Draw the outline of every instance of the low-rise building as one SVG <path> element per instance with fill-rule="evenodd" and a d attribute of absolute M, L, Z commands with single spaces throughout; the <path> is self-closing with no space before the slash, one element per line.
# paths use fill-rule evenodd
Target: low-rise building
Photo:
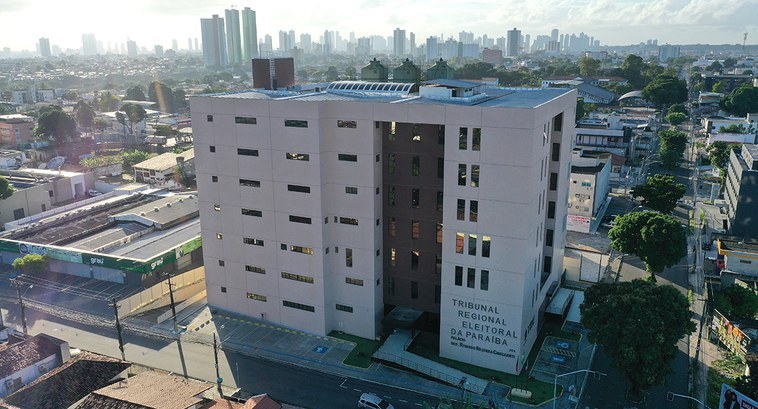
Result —
<path fill-rule="evenodd" d="M 574 144 L 576 147 L 611 153 L 628 158 L 633 156 L 634 147 L 631 128 L 617 129 L 610 129 L 606 126 L 597 126 L 584 124 L 580 123 L 576 129 Z"/>
<path fill-rule="evenodd" d="M 180 166 L 185 174 L 194 175 L 194 148 L 193 148 L 178 154 L 172 152 L 168 152 L 139 163 L 133 166 L 135 178 L 136 182 L 147 183 L 158 186 L 177 186 L 181 185 L 179 178 Z"/>
<path fill-rule="evenodd" d="M 611 158 L 612 154 L 605 152 L 586 151 L 581 149 L 574 149 L 572 153 L 571 172 L 570 176 L 567 229 L 573 231 L 588 233 L 593 231 L 598 225 L 597 217 L 599 213 L 605 206 L 610 188 Z"/>
<path fill-rule="evenodd" d="M 25 115 L 17 114 L 12 114 L 8 115 L 0 115 L 0 145 L 8 147 L 17 147 L 20 145 L 27 144 L 32 137 L 35 124 L 34 118 Z"/>
<path fill-rule="evenodd" d="M 44 334 L 39 334 L 7 346 L 0 350 L 0 398 L 8 395 L 40 377 L 40 376 L 70 360 L 69 346 L 67 342 Z M 8 343 L 13 342 L 9 339 Z"/>
<path fill-rule="evenodd" d="M 750 144 L 745 144 L 738 155 L 731 149 L 724 192 L 724 197 L 727 203 L 728 228 L 731 235 L 750 238 L 758 238 L 758 189 L 758 145 Z"/>

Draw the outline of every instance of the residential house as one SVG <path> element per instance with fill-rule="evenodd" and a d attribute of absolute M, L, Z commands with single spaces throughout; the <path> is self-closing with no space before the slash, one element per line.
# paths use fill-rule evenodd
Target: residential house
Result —
<path fill-rule="evenodd" d="M 722 287 L 728 286 L 733 284 L 738 280 L 749 283 L 758 284 L 758 239 L 733 236 L 729 235 L 713 234 L 713 238 L 716 243 L 717 257 L 716 263 L 719 280 Z"/>
<path fill-rule="evenodd" d="M 5 397 L 53 369 L 70 360 L 69 346 L 67 342 L 44 334 L 39 334 L 8 346 L 0 351 L 0 397 Z"/>
<path fill-rule="evenodd" d="M 703 73 L 702 76 L 704 84 L 704 89 L 708 90 L 712 90 L 714 84 L 719 83 L 724 84 L 723 92 L 729 94 L 737 88 L 744 84 L 748 84 L 752 82 L 755 76 L 751 75 L 724 74 L 716 73 L 711 74 Z"/>
<path fill-rule="evenodd" d="M 194 175 L 194 147 L 179 154 L 168 152 L 139 163 L 133 166 L 136 181 L 153 185 L 164 186 L 177 186 L 181 184 L 178 182 L 179 172 L 179 167 L 182 166 L 187 174 Z"/>
<path fill-rule="evenodd" d="M 574 145 L 579 148 L 586 148 L 594 150 L 607 152 L 627 158 L 633 157 L 634 145 L 632 135 L 632 129 L 628 127 L 621 129 L 611 129 L 604 125 L 596 125 L 580 121 L 576 129 Z"/>
<path fill-rule="evenodd" d="M 35 124 L 34 118 L 25 115 L 17 114 L 12 114 L 8 115 L 0 115 L 0 145 L 8 147 L 18 148 L 21 145 L 29 143 L 33 135 Z"/>

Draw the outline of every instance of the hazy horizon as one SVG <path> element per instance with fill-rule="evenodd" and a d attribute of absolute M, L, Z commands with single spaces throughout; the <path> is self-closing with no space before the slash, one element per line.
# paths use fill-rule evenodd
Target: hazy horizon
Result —
<path fill-rule="evenodd" d="M 583 32 L 606 45 L 631 45 L 657 38 L 659 44 L 742 44 L 744 31 L 748 33 L 747 45 L 758 43 L 758 0 L 531 0 L 525 3 L 515 0 L 472 0 L 468 2 L 441 0 L 336 1 L 315 9 L 306 7 L 311 3 L 298 0 L 288 2 L 286 8 L 279 3 L 235 4 L 236 9 L 252 8 L 257 14 L 258 38 L 270 33 L 276 48 L 279 30 L 311 33 L 314 43 L 325 30 L 337 31 L 346 39 L 351 31 L 358 37 L 372 35 L 390 36 L 396 27 L 415 33 L 417 44 L 422 44 L 431 35 L 457 38 L 460 31 L 473 32 L 475 38 L 485 34 L 492 38 L 506 37 L 506 31 L 516 27 L 533 38 L 541 34 L 549 35 L 554 27 L 567 34 Z M 93 33 L 107 50 L 108 44 L 117 45 L 131 39 L 151 51 L 155 44 L 170 49 L 174 38 L 181 49 L 187 49 L 187 38 L 200 39 L 200 19 L 216 14 L 223 18 L 225 10 L 233 4 L 217 0 L 186 0 L 176 4 L 144 0 L 118 3 L 119 9 L 112 3 L 99 0 L 5 0 L 0 14 L 0 48 L 9 47 L 13 51 L 34 51 L 40 37 L 49 38 L 51 46 L 57 45 L 64 49 L 79 49 L 82 45 L 82 34 Z"/>

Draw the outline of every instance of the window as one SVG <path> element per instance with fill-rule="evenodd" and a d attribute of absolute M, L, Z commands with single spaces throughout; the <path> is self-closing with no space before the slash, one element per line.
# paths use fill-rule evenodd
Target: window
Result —
<path fill-rule="evenodd" d="M 463 254 L 464 240 L 464 235 L 465 234 L 457 232 L 459 233 L 456 233 L 456 253 L 461 254 Z"/>
<path fill-rule="evenodd" d="M 280 244 L 280 249 L 286 251 L 287 249 L 287 244 L 283 243 Z"/>
<path fill-rule="evenodd" d="M 257 124 L 257 118 L 253 117 L 235 117 L 235 123 L 238 124 Z"/>
<path fill-rule="evenodd" d="M 284 126 L 286 127 L 290 127 L 307 128 L 309 123 L 305 120 L 285 120 L 284 122 Z"/>
<path fill-rule="evenodd" d="M 590 182 L 583 181 L 581 184 L 582 187 L 591 187 L 592 185 L 592 183 Z"/>
<path fill-rule="evenodd" d="M 362 286 L 364 285 L 364 280 L 350 277 L 346 277 L 345 280 L 346 283 L 351 285 Z"/>
<path fill-rule="evenodd" d="M 437 198 L 436 204 L 437 206 L 437 210 L 438 212 L 442 212 L 443 210 L 443 206 L 444 196 L 442 191 L 438 191 L 436 196 Z"/>
<path fill-rule="evenodd" d="M 254 149 L 240 148 L 237 149 L 237 153 L 238 155 L 247 156 L 255 156 L 255 157 L 259 156 L 259 151 Z"/>
<path fill-rule="evenodd" d="M 553 191 L 557 190 L 558 176 L 558 174 L 554 172 L 550 172 L 549 188 L 552 192 Z"/>
<path fill-rule="evenodd" d="M 420 235 L 420 221 L 418 220 L 411 220 L 411 231 L 412 239 L 419 239 Z"/>
<path fill-rule="evenodd" d="M 315 308 L 312 306 L 304 304 L 283 300 L 283 306 L 291 308 L 298 309 L 310 312 L 315 312 Z"/>
<path fill-rule="evenodd" d="M 458 167 L 458 185 L 461 186 L 466 186 L 466 165 L 464 164 L 459 164 Z"/>
<path fill-rule="evenodd" d="M 346 267 L 353 267 L 353 252 L 351 248 L 345 248 L 345 261 Z"/>
<path fill-rule="evenodd" d="M 461 220 L 461 221 L 465 220 L 465 199 L 457 199 L 457 220 Z"/>
<path fill-rule="evenodd" d="M 413 124 L 412 131 L 412 141 L 416 142 L 420 142 L 421 140 L 421 126 L 418 124 Z"/>
<path fill-rule="evenodd" d="M 221 208 L 220 204 L 214 204 L 214 211 L 220 211 L 221 209 Z"/>
<path fill-rule="evenodd" d="M 353 154 L 338 154 L 338 160 L 341 161 L 357 162 L 357 155 Z"/>
<path fill-rule="evenodd" d="M 395 138 L 397 130 L 397 123 L 393 121 L 393 122 L 390 123 L 390 127 L 389 138 L 390 141 L 393 141 L 397 138 Z"/>
<path fill-rule="evenodd" d="M 391 206 L 395 206 L 396 202 L 396 190 L 395 186 L 389 186 L 388 199 L 388 205 Z"/>
<path fill-rule="evenodd" d="M 420 174 L 420 156 L 418 155 L 413 155 L 412 158 L 412 169 L 411 167 L 412 172 L 412 176 L 419 176 Z"/>
<path fill-rule="evenodd" d="M 478 165 L 472 165 L 471 168 L 471 187 L 479 187 L 479 180 L 480 166 Z"/>
<path fill-rule="evenodd" d="M 286 155 L 286 159 L 290 160 L 305 161 L 309 161 L 309 154 L 299 153 L 287 152 Z"/>
<path fill-rule="evenodd" d="M 209 147 L 209 151 L 212 153 L 215 153 L 216 151 L 216 147 L 214 145 L 210 145 Z"/>
<path fill-rule="evenodd" d="M 288 191 L 294 192 L 305 193 L 310 193 L 310 187 L 306 186 L 298 185 L 288 185 Z"/>
<path fill-rule="evenodd" d="M 258 210 L 248 209 L 242 208 L 241 210 L 241 214 L 243 215 L 257 217 L 262 217 L 262 211 Z"/>
<path fill-rule="evenodd" d="M 475 269 L 473 268 L 468 268 L 467 271 L 467 287 L 470 288 L 474 288 L 475 286 Z"/>
<path fill-rule="evenodd" d="M 340 217 L 339 220 L 340 223 L 343 224 L 353 225 L 357 226 L 359 223 L 358 219 L 354 218 L 346 217 Z"/>
<path fill-rule="evenodd" d="M 291 245 L 289 249 L 293 252 L 310 255 L 314 254 L 313 253 L 313 249 L 309 247 L 293 245 Z"/>
<path fill-rule="evenodd" d="M 224 286 L 220 287 L 221 294 L 222 293 L 227 293 L 227 288 Z"/>
<path fill-rule="evenodd" d="M 348 128 L 353 129 L 357 128 L 357 122 L 353 120 L 337 120 L 337 127 L 340 128 Z"/>
<path fill-rule="evenodd" d="M 314 283 L 314 278 L 309 276 L 291 273 L 285 272 L 281 272 L 281 277 L 285 279 L 302 282 L 312 284 Z"/>
<path fill-rule="evenodd" d="M 375 157 L 375 162 L 378 162 L 376 163 L 380 162 L 380 154 L 376 154 Z"/>
<path fill-rule="evenodd" d="M 485 270 L 481 270 L 480 275 L 480 289 L 484 291 L 487 291 L 489 286 L 489 271 Z"/>
<path fill-rule="evenodd" d="M 481 128 L 473 128 L 472 137 L 472 151 L 480 151 L 481 137 Z"/>
<path fill-rule="evenodd" d="M 411 194 L 412 192 L 412 200 L 411 200 L 413 209 L 414 208 L 419 208 L 420 202 L 420 189 L 416 188 L 413 188 Z"/>
<path fill-rule="evenodd" d="M 260 239 L 256 239 L 245 237 L 243 237 L 243 243 L 245 244 L 259 246 L 264 246 L 264 241 Z"/>
<path fill-rule="evenodd" d="M 490 256 L 491 241 L 491 237 L 489 236 L 483 236 L 482 243 L 482 257 L 489 258 Z"/>
<path fill-rule="evenodd" d="M 248 299 L 252 299 L 257 301 L 266 302 L 267 302 L 267 297 L 264 295 L 262 295 L 251 293 L 248 292 L 246 295 Z"/>
<path fill-rule="evenodd" d="M 211 177 L 211 181 L 215 183 L 218 182 L 218 176 L 214 176 L 216 175 L 212 176 Z"/>
<path fill-rule="evenodd" d="M 550 256 L 544 256 L 543 265 L 543 272 L 548 273 L 550 273 L 551 269 L 552 257 Z"/>
<path fill-rule="evenodd" d="M 396 249 L 394 248 L 390 248 L 389 257 L 389 263 L 391 266 L 395 266 L 396 264 Z"/>
<path fill-rule="evenodd" d="M 545 238 L 545 245 L 551 247 L 553 246 L 553 241 L 554 231 L 551 229 L 546 229 Z"/>
<path fill-rule="evenodd" d="M 241 186 L 250 187 L 260 187 L 260 181 L 255 180 L 243 179 L 239 179 L 239 183 Z"/>
<path fill-rule="evenodd" d="M 414 249 L 411 253 L 411 270 L 416 271 L 414 270 L 418 270 L 419 262 L 420 252 Z"/>
<path fill-rule="evenodd" d="M 213 115 L 208 115 L 206 116 L 207 122 L 213 122 Z"/>
<path fill-rule="evenodd" d="M 463 127 L 459 128 L 459 150 L 466 150 L 467 148 L 467 143 L 468 129 Z"/>
<path fill-rule="evenodd" d="M 478 220 L 478 201 L 476 200 L 471 200 L 469 204 L 470 209 L 469 212 L 469 221 L 473 222 L 477 222 Z"/>
<path fill-rule="evenodd" d="M 556 201 L 549 201 L 548 203 L 548 207 L 547 214 L 548 218 L 553 219 L 555 218 Z"/>
<path fill-rule="evenodd" d="M 553 118 L 553 130 L 557 132 L 561 132 L 562 131 L 563 113 L 560 113 Z"/>
<path fill-rule="evenodd" d="M 468 241 L 468 255 L 476 256 L 477 239 L 477 235 L 471 234 L 469 234 Z"/>
<path fill-rule="evenodd" d="M 345 193 L 347 194 L 351 194 L 356 195 L 358 192 L 358 188 L 356 187 L 346 186 L 345 189 Z"/>
<path fill-rule="evenodd" d="M 455 285 L 458 286 L 462 286 L 463 280 L 463 267 L 459 266 L 455 266 Z"/>
<path fill-rule="evenodd" d="M 265 268 L 256 266 L 249 265 L 245 265 L 245 269 L 247 272 L 251 272 L 259 274 L 265 274 L 266 272 Z"/>
<path fill-rule="evenodd" d="M 353 313 L 353 307 L 348 306 L 340 304 L 336 304 L 335 306 L 338 311 L 341 311 L 349 313 Z"/>
<path fill-rule="evenodd" d="M 552 145 L 551 158 L 552 161 L 559 161 L 560 159 L 560 143 L 553 143 Z"/>
<path fill-rule="evenodd" d="M 223 234 L 221 233 L 216 233 L 216 237 L 217 239 L 222 240 L 223 238 Z"/>
<path fill-rule="evenodd" d="M 311 218 L 307 217 L 291 215 L 290 214 L 289 219 L 290 222 L 306 224 L 311 224 L 312 222 Z"/>
<path fill-rule="evenodd" d="M 739 262 L 745 264 L 752 264 L 752 261 L 750 260 L 740 259 Z"/>
<path fill-rule="evenodd" d="M 396 167 L 396 154 L 392 153 L 388 153 L 388 172 L 390 175 L 394 175 Z"/>
<path fill-rule="evenodd" d="M 390 237 L 396 237 L 396 218 L 394 217 L 389 217 L 388 228 L 388 233 Z"/>
<path fill-rule="evenodd" d="M 439 285 L 435 285 L 435 291 L 434 300 L 435 304 L 440 304 L 441 300 L 441 286 Z"/>
<path fill-rule="evenodd" d="M 380 194 L 380 187 L 377 186 L 375 189 L 375 193 L 376 195 Z"/>
<path fill-rule="evenodd" d="M 439 125 L 438 128 L 438 144 L 443 145 L 444 145 L 445 139 L 445 126 L 443 125 Z"/>
<path fill-rule="evenodd" d="M 440 157 L 438 157 L 437 164 L 437 178 L 442 179 L 444 178 L 444 158 Z"/>
<path fill-rule="evenodd" d="M 441 223 L 437 223 L 436 226 L 436 243 L 438 244 L 442 244 L 443 236 L 443 226 Z"/>
<path fill-rule="evenodd" d="M 411 281 L 411 299 L 418 299 L 418 282 L 414 281 Z"/>
<path fill-rule="evenodd" d="M 224 267 L 225 265 L 225 261 L 223 260 L 218 260 L 218 264 L 219 266 Z"/>

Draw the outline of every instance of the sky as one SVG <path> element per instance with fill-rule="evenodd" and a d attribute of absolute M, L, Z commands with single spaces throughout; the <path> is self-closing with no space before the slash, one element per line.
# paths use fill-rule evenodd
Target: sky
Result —
<path fill-rule="evenodd" d="M 485 34 L 494 38 L 505 36 L 507 30 L 517 27 L 534 38 L 539 34 L 549 34 L 551 29 L 558 28 L 561 33 L 585 33 L 607 45 L 630 45 L 657 38 L 660 44 L 733 44 L 742 43 L 743 33 L 748 32 L 747 44 L 758 44 L 758 0 L 353 0 L 240 2 L 212 0 L 120 0 L 0 0 L 0 48 L 9 47 L 14 51 L 27 50 L 34 51 L 39 37 L 48 37 L 52 45 L 75 49 L 81 48 L 81 34 L 92 33 L 105 45 L 123 43 L 128 38 L 136 41 L 138 46 L 152 49 L 156 43 L 170 49 L 173 39 L 177 39 L 180 49 L 187 48 L 187 38 L 200 38 L 200 19 L 217 13 L 223 18 L 224 10 L 233 6 L 240 10 L 247 6 L 257 11 L 258 35 L 271 34 L 276 48 L 279 30 L 295 30 L 298 39 L 301 32 L 309 32 L 315 42 L 326 29 L 339 31 L 344 39 L 353 30 L 357 37 L 374 34 L 389 36 L 396 27 L 415 33 L 418 45 L 431 35 L 457 38 L 460 31 L 473 32 L 475 37 Z"/>

